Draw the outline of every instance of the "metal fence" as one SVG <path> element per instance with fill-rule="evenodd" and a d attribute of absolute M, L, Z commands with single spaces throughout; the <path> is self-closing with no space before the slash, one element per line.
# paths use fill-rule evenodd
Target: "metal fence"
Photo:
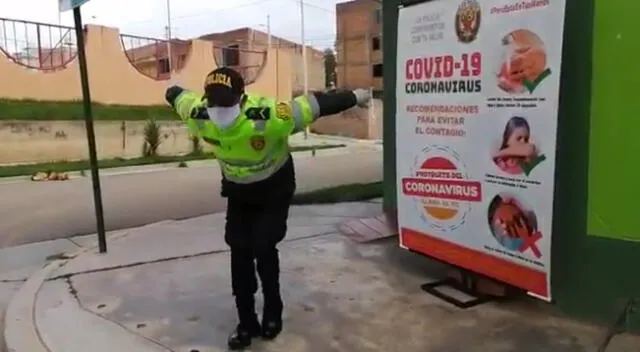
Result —
<path fill-rule="evenodd" d="M 130 63 L 142 74 L 156 80 L 165 80 L 169 79 L 171 75 L 171 71 L 175 72 L 184 68 L 191 48 L 191 41 L 180 40 L 176 39 L 171 40 L 171 64 L 169 61 L 169 40 L 161 39 L 121 34 L 120 34 L 123 49 Z"/>
<path fill-rule="evenodd" d="M 0 18 L 0 51 L 15 63 L 29 69 L 47 72 L 52 72 L 66 68 L 69 63 L 74 60 L 77 54 L 77 43 L 74 28 L 53 24 L 49 24 L 19 20 Z"/>
<path fill-rule="evenodd" d="M 0 52 L 14 62 L 28 69 L 44 72 L 52 72 L 64 69 L 77 57 L 77 44 L 74 28 L 55 24 L 50 24 L 13 19 L 0 18 Z M 190 40 L 171 39 L 171 58 L 169 58 L 169 40 L 163 39 L 121 34 L 121 42 L 123 50 L 131 65 L 143 75 L 156 80 L 165 80 L 170 78 L 171 71 L 175 72 L 184 68 L 188 59 L 192 44 Z M 240 72 L 247 84 L 255 83 L 267 63 L 267 48 L 253 49 L 246 49 L 236 44 L 222 43 L 210 41 L 215 61 L 218 66 L 229 66 Z"/>

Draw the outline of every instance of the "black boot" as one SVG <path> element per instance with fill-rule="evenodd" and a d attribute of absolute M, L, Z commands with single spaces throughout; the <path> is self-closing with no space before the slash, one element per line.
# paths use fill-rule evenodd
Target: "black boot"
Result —
<path fill-rule="evenodd" d="M 229 337 L 228 344 L 229 349 L 234 350 L 241 350 L 251 345 L 252 338 L 261 336 L 261 327 L 258 321 L 258 318 L 255 312 L 255 302 L 253 294 L 246 296 L 237 296 L 235 297 L 238 316 L 240 323 L 234 331 Z"/>
<path fill-rule="evenodd" d="M 262 338 L 266 340 L 272 340 L 276 338 L 282 331 L 283 327 L 282 319 L 264 319 L 263 322 L 261 334 Z"/>
<path fill-rule="evenodd" d="M 279 275 L 279 261 L 277 249 L 274 247 L 267 250 L 261 251 L 257 257 L 257 269 L 262 282 L 262 288 L 264 300 L 264 307 L 262 323 L 262 337 L 267 340 L 271 340 L 276 338 L 281 333 L 283 325 L 282 323 L 283 303 L 280 292 Z"/>
<path fill-rule="evenodd" d="M 252 338 L 259 337 L 261 334 L 261 328 L 258 322 L 256 322 L 251 327 L 246 327 L 240 323 L 237 327 L 229 337 L 228 342 L 228 346 L 230 350 L 242 350 L 250 346 L 252 342 Z"/>
<path fill-rule="evenodd" d="M 278 292 L 269 294 L 265 292 L 264 299 L 264 307 L 262 323 L 262 334 L 263 339 L 268 340 L 274 339 L 281 333 L 283 326 L 282 318 L 283 304 L 280 294 Z"/>

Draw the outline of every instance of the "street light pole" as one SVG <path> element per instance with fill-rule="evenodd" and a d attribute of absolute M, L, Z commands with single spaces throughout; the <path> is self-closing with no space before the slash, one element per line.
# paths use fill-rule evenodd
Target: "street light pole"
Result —
<path fill-rule="evenodd" d="M 171 12 L 171 0 L 166 0 L 167 16 L 167 40 L 168 38 L 167 45 L 168 64 L 170 79 L 173 70 L 172 59 L 171 41 L 172 37 L 172 33 Z"/>
<path fill-rule="evenodd" d="M 306 47 L 305 28 L 304 1 L 300 0 L 300 5 L 301 27 L 301 41 L 302 49 L 303 71 L 304 95 L 308 94 L 308 71 L 307 52 Z M 308 139 L 309 132 L 309 128 L 307 127 L 304 132 L 305 139 Z"/>
<path fill-rule="evenodd" d="M 270 16 L 271 15 L 267 14 L 267 19 L 266 23 L 267 31 L 267 44 L 269 50 L 271 47 L 272 42 L 271 29 L 270 20 Z"/>

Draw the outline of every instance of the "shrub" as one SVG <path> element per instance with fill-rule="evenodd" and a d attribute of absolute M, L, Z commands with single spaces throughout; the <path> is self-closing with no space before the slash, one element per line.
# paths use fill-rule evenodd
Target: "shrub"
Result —
<path fill-rule="evenodd" d="M 145 126 L 144 131 L 144 139 L 142 149 L 142 157 L 150 157 L 157 156 L 159 147 L 162 141 L 161 132 L 161 126 L 154 119 L 150 119 Z"/>
<path fill-rule="evenodd" d="M 191 144 L 191 154 L 194 155 L 199 155 L 203 153 L 203 149 L 200 138 L 196 135 L 192 135 L 190 136 Z"/>

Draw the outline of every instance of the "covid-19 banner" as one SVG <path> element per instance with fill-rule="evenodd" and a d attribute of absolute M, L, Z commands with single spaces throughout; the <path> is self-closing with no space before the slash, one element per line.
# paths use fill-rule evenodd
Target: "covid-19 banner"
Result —
<path fill-rule="evenodd" d="M 565 0 L 434 0 L 400 9 L 398 23 L 396 144 L 400 241 L 402 246 L 524 289 L 541 298 L 550 299 L 550 266 L 556 138 Z"/>

